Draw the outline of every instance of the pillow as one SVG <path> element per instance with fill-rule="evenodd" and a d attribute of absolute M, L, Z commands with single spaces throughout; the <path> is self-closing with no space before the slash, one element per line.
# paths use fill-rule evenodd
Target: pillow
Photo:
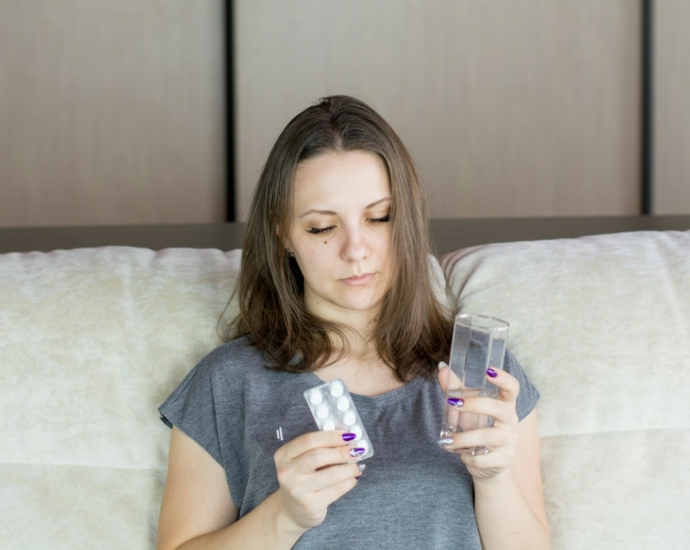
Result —
<path fill-rule="evenodd" d="M 128 247 L 105 247 L 93 249 L 0 255 L 0 322 L 3 383 L 0 387 L 0 433 L 17 434 L 0 447 L 0 462 L 87 464 L 122 467 L 166 467 L 167 439 L 152 438 L 152 434 L 170 436 L 154 411 L 198 360 L 220 343 L 215 325 L 232 291 L 240 266 L 240 251 L 169 249 L 158 252 Z"/>
<path fill-rule="evenodd" d="M 687 375 L 690 352 L 690 231 L 622 233 L 570 239 L 485 245 L 461 250 L 444 256 L 441 261 L 456 311 L 487 314 L 510 322 L 509 346 L 543 396 L 538 405 L 547 509 L 554 530 L 554 548 L 631 548 L 635 547 L 680 548 L 690 537 L 685 519 L 690 513 L 690 471 L 685 463 L 690 451 L 690 379 Z"/>

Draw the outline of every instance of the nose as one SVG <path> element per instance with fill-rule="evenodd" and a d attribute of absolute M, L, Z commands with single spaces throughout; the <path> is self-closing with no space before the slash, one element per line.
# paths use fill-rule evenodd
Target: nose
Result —
<path fill-rule="evenodd" d="M 355 228 L 350 228 L 346 231 L 345 240 L 341 253 L 342 258 L 346 261 L 351 262 L 358 262 L 367 258 L 370 252 L 369 246 L 365 236 L 360 228 L 354 227 Z"/>

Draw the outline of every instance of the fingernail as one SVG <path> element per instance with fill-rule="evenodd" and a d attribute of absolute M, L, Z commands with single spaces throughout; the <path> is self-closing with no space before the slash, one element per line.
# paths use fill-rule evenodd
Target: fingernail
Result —
<path fill-rule="evenodd" d="M 492 368 L 488 368 L 487 371 L 486 371 L 489 377 L 493 378 L 497 377 L 497 371 Z"/>
<path fill-rule="evenodd" d="M 444 362 L 442 361 L 438 363 L 438 369 L 441 370 L 444 368 L 446 368 L 449 366 Z"/>
<path fill-rule="evenodd" d="M 361 473 L 362 472 L 363 472 L 366 467 L 366 464 L 360 463 L 357 464 L 357 465 Z"/>
<path fill-rule="evenodd" d="M 453 439 L 449 437 L 443 437 L 438 440 L 438 445 L 441 446 L 445 446 L 449 445 L 453 443 Z"/>
<path fill-rule="evenodd" d="M 362 476 L 360 475 L 361 476 L 356 476 L 355 478 L 356 480 L 360 478 Z"/>
<path fill-rule="evenodd" d="M 351 441 L 355 439 L 356 438 L 356 434 L 352 433 L 344 433 L 342 436 L 343 440 L 346 441 Z"/>
<path fill-rule="evenodd" d="M 462 407 L 464 404 L 464 400 L 461 398 L 448 398 L 447 402 L 452 406 L 457 407 Z"/>
<path fill-rule="evenodd" d="M 350 456 L 354 458 L 362 455 L 365 453 L 365 449 L 357 447 L 350 450 Z"/>

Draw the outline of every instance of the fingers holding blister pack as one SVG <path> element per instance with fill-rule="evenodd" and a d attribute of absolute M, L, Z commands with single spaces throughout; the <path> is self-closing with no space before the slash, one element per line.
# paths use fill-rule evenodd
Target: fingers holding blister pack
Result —
<path fill-rule="evenodd" d="M 355 436 L 352 442 L 354 449 L 353 459 L 360 460 L 368 458 L 374 454 L 371 442 L 365 430 L 352 398 L 350 394 L 342 380 L 335 380 L 303 392 L 305 399 L 320 430 L 345 430 Z"/>
<path fill-rule="evenodd" d="M 276 452 L 274 458 L 279 485 L 280 502 L 285 513 L 299 528 L 312 528 L 321 523 L 325 518 L 328 506 L 356 486 L 357 480 L 364 468 L 364 464 L 352 464 L 351 451 L 355 450 L 349 444 L 354 434 L 335 430 L 309 432 L 296 437 L 279 448 Z"/>

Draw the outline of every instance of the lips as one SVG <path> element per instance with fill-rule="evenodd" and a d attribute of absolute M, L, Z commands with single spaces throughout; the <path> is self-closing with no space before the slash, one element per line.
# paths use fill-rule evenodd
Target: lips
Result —
<path fill-rule="evenodd" d="M 358 276 L 354 276 L 340 280 L 344 283 L 353 286 L 357 286 L 366 284 L 371 281 L 376 273 L 367 273 Z"/>

